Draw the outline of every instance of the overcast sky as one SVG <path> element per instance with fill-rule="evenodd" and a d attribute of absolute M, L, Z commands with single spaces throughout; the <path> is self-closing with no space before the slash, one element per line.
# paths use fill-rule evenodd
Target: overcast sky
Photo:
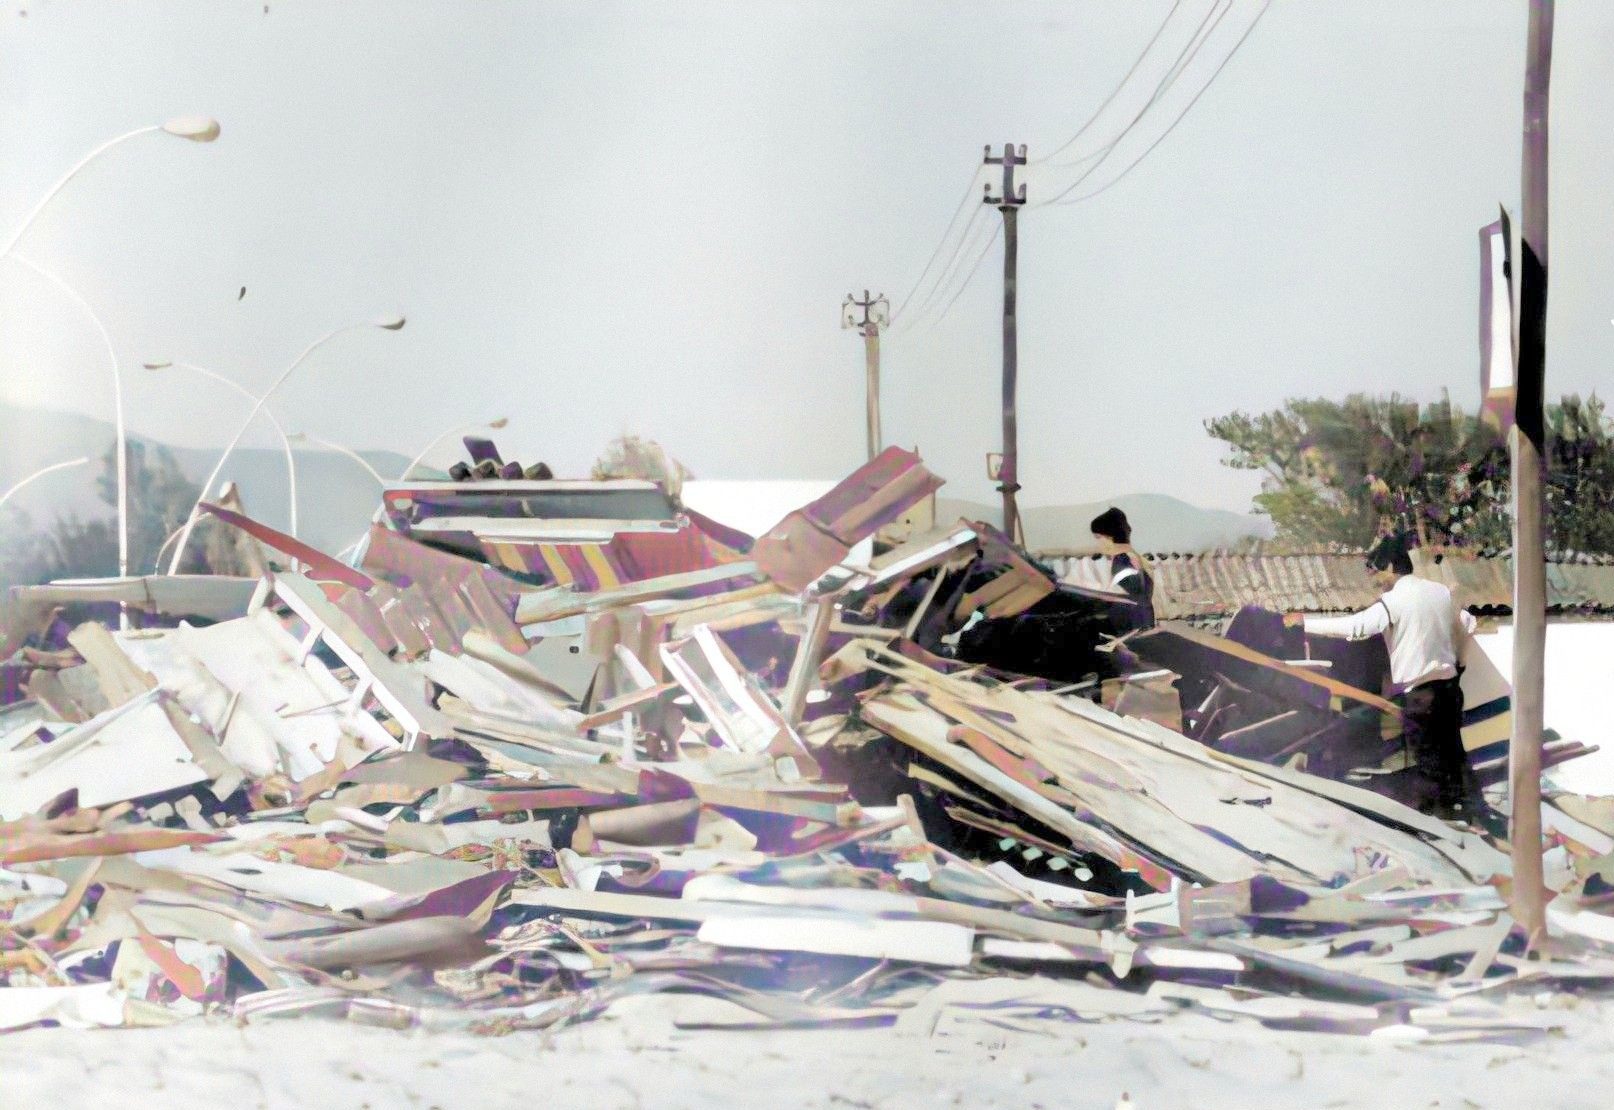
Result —
<path fill-rule="evenodd" d="M 406 329 L 345 333 L 305 362 L 274 401 L 285 423 L 355 446 L 413 451 L 453 423 L 509 415 L 505 454 L 581 473 L 609 438 L 629 431 L 656 437 L 702 477 L 838 477 L 863 460 L 862 342 L 838 326 L 842 295 L 866 286 L 901 301 L 931 256 L 990 142 L 1026 142 L 1035 160 L 1066 142 L 1114 89 L 1172 7 L 1169 0 L 988 4 L 969 2 L 377 2 L 15 0 L 0 15 L 0 229 L 12 229 L 68 166 L 107 137 L 184 113 L 216 115 L 224 134 L 210 147 L 147 135 L 103 156 L 52 203 L 19 249 L 75 286 L 104 318 L 124 368 L 131 428 L 178 444 L 223 444 L 245 412 L 241 399 L 210 383 L 141 371 L 141 360 L 189 359 L 264 389 L 309 341 L 346 322 L 401 311 Z M 1046 505 L 1152 490 L 1213 507 L 1247 508 L 1253 477 L 1226 470 L 1201 421 L 1234 408 L 1272 408 L 1289 396 L 1391 391 L 1472 402 L 1477 388 L 1477 228 L 1517 201 L 1525 0 L 1277 0 L 1191 112 L 1124 180 L 1087 202 L 1028 210 L 1021 218 L 1020 428 L 1025 503 Z M 1560 4 L 1553 87 L 1550 393 L 1610 387 L 1614 352 L 1614 6 L 1585 0 Z M 886 439 L 918 448 L 956 496 L 988 497 L 983 455 L 998 447 L 1001 257 L 996 244 L 946 314 L 905 312 L 884 342 Z M 106 353 L 88 319 L 48 284 L 11 263 L 0 267 L 0 393 L 8 400 L 111 416 Z M 1261 8 L 1258 0 L 1237 0 L 1191 66 L 1078 193 L 1111 178 L 1162 131 Z M 1060 162 L 1098 151 L 1137 112 L 1213 0 L 1183 0 L 1157 55 Z M 1032 203 L 1058 195 L 1090 162 L 1029 172 Z"/>

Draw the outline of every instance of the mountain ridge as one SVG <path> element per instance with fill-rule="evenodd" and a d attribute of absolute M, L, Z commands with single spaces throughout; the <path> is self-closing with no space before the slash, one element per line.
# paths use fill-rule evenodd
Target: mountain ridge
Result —
<path fill-rule="evenodd" d="M 1133 529 L 1132 542 L 1139 550 L 1152 553 L 1193 552 L 1235 547 L 1251 538 L 1270 538 L 1273 531 L 1269 518 L 1253 513 L 1242 514 L 1226 510 L 1204 508 L 1170 495 L 1154 493 L 1135 493 L 1083 503 L 1023 507 L 1021 513 L 1028 548 L 1033 550 L 1094 549 L 1089 522 L 1111 505 L 1124 511 Z M 1002 506 L 937 496 L 937 524 L 963 516 L 1000 526 Z"/>
<path fill-rule="evenodd" d="M 111 422 L 96 417 L 0 401 L 0 492 L 43 466 L 87 455 L 91 463 L 50 474 L 22 489 L 7 506 L 23 509 L 34 527 L 47 528 L 59 518 L 74 516 L 87 519 L 113 516 L 114 507 L 99 499 L 96 482 L 102 457 L 114 444 L 115 430 Z M 379 487 L 373 476 L 347 456 L 313 444 L 294 444 L 300 537 L 320 549 L 335 553 L 363 534 L 379 501 Z M 238 447 L 219 478 L 237 483 L 248 512 L 268 525 L 286 531 L 290 526 L 285 455 L 280 447 Z M 184 477 L 199 485 L 218 461 L 218 449 L 176 447 L 131 431 L 127 439 L 149 451 L 169 450 Z M 398 475 L 410 460 L 396 451 L 356 452 L 384 476 Z"/>
<path fill-rule="evenodd" d="M 0 402 L 0 491 L 44 465 L 88 454 L 91 464 L 51 474 L 21 491 L 11 504 L 27 512 L 34 527 L 48 527 L 57 517 L 75 515 L 85 519 L 112 515 L 112 507 L 98 499 L 95 480 L 100 460 L 115 438 L 112 424 L 98 417 Z M 1034 549 L 1090 548 L 1089 520 L 1111 504 L 1124 510 L 1133 525 L 1135 546 L 1151 552 L 1196 551 L 1235 546 L 1250 536 L 1270 536 L 1271 522 L 1263 516 L 1203 508 L 1166 494 L 1134 493 L 1105 500 L 1022 509 L 1029 546 Z M 299 445 L 296 449 L 300 537 L 322 550 L 338 552 L 363 534 L 379 501 L 376 480 L 348 457 L 314 445 Z M 285 459 L 279 447 L 238 447 L 220 478 L 236 482 L 248 512 L 273 528 L 289 529 Z M 176 447 L 133 433 L 130 442 L 171 451 L 183 475 L 199 484 L 217 461 L 217 450 Z M 940 496 L 937 501 L 938 524 L 965 517 L 998 525 L 1002 515 L 998 505 Z M 357 453 L 385 476 L 399 475 L 409 460 L 399 452 L 380 450 Z"/>

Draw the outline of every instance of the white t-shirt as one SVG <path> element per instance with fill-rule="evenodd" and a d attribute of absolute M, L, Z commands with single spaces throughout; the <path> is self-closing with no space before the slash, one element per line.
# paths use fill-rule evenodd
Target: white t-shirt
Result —
<path fill-rule="evenodd" d="M 1304 626 L 1307 633 L 1361 640 L 1384 633 L 1389 647 L 1392 681 L 1403 689 L 1457 676 L 1456 667 L 1463 638 L 1477 626 L 1473 616 L 1457 606 L 1447 586 L 1412 575 L 1404 575 L 1373 605 L 1359 613 L 1341 617 L 1306 617 Z"/>

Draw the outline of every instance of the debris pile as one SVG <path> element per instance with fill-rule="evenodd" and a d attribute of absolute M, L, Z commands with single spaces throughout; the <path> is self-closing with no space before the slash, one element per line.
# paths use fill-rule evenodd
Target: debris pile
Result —
<path fill-rule="evenodd" d="M 979 1019 L 1017 1028 L 1104 1018 L 1152 1019 L 1185 1006 L 1279 1025 L 1425 1039 L 1535 1036 L 1557 1023 L 1532 997 L 1543 986 L 1614 979 L 1614 921 L 1597 912 L 1614 893 L 1614 821 L 1596 800 L 1555 809 L 1558 947 L 1553 959 L 1528 958 L 1505 910 L 1507 857 L 1486 839 L 1353 785 L 1221 752 L 1145 719 L 1121 715 L 1051 682 L 963 661 L 952 645 L 997 643 L 994 625 L 1057 609 L 1053 578 L 986 525 L 966 523 L 857 564 L 850 553 L 940 484 L 913 455 L 892 448 L 754 542 L 692 521 L 651 484 L 473 477 L 388 490 L 384 518 L 349 566 L 222 506 L 212 510 L 271 550 L 262 580 L 165 579 L 55 585 L 11 600 L 17 608 L 110 598 L 170 618 L 162 628 L 79 624 L 62 652 L 35 652 L 28 698 L 0 714 L 0 1027 L 156 1025 L 219 1011 L 247 1021 L 308 1011 L 386 1025 L 502 1031 L 578 1021 L 644 991 L 696 992 L 731 1002 L 728 1028 L 889 1025 L 922 1035 Z"/>

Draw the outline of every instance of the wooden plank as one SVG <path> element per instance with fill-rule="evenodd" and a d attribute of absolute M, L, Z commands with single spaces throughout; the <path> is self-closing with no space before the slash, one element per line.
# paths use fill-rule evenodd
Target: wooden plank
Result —
<path fill-rule="evenodd" d="M 781 699 L 783 716 L 793 727 L 800 724 L 805 708 L 808 689 L 817 674 L 818 665 L 827 639 L 836 603 L 833 596 L 825 596 L 817 599 L 808 610 L 805 630 L 800 638 Z"/>
<path fill-rule="evenodd" d="M 809 914 L 783 914 L 776 911 L 742 917 L 716 917 L 701 924 L 696 939 L 721 947 L 800 952 L 906 962 L 945 967 L 967 967 L 973 958 L 974 931 L 964 925 L 926 920 L 897 920 Z"/>
<path fill-rule="evenodd" d="M 156 679 L 133 663 L 117 644 L 105 627 L 95 622 L 88 622 L 78 626 L 68 635 L 68 642 L 94 671 L 103 694 L 111 707 L 121 705 L 157 687 Z"/>
<path fill-rule="evenodd" d="M 352 670 L 360 683 L 369 683 L 372 693 L 405 732 L 404 747 L 412 748 L 421 736 L 449 736 L 453 729 L 449 721 L 425 700 L 422 680 L 406 667 L 382 653 L 350 619 L 327 599 L 320 588 L 299 575 L 279 574 L 272 576 L 274 594 L 321 635 L 327 645 Z"/>
<path fill-rule="evenodd" d="M 999 684 L 971 683 L 921 667 L 884 649 L 867 643 L 859 645 L 865 664 L 920 687 L 941 712 L 960 717 L 1017 753 L 1033 756 L 1098 819 L 1136 845 L 1148 844 L 1153 852 L 1195 875 L 1230 881 L 1260 872 L 1319 884 L 1359 873 L 1365 864 L 1356 847 L 1372 846 L 1433 881 L 1470 881 L 1493 874 L 1500 857 L 1494 850 L 1472 841 L 1428 843 L 1269 779 L 1242 773 L 1187 738 L 1146 722 L 1127 720 L 1082 700 L 1018 691 Z M 1022 788 L 1016 804 L 1029 814 L 1024 795 L 1036 793 Z"/>
<path fill-rule="evenodd" d="M 374 584 L 371 578 L 294 537 L 267 526 L 242 514 L 212 503 L 200 502 L 199 509 L 214 516 L 309 567 L 311 576 L 342 583 L 366 591 Z"/>
<path fill-rule="evenodd" d="M 755 562 L 745 561 L 670 575 L 628 584 L 612 590 L 584 593 L 567 590 L 553 590 L 524 595 L 517 604 L 516 622 L 521 625 L 535 624 L 639 602 L 668 598 L 688 590 L 744 578 L 754 578 L 758 572 Z"/>
<path fill-rule="evenodd" d="M 662 646 L 660 654 L 664 664 L 699 707 L 712 727 L 728 747 L 747 752 L 765 752 L 777 756 L 790 756 L 796 760 L 805 778 L 816 774 L 818 765 L 801 739 L 768 694 L 761 689 L 724 644 L 708 628 L 699 627 L 689 639 Z"/>
<path fill-rule="evenodd" d="M 1134 639 L 1134 648 L 1147 655 L 1146 643 L 1149 638 L 1176 637 L 1205 650 L 1276 674 L 1324 692 L 1328 695 L 1370 706 L 1399 719 L 1401 711 L 1395 704 L 1379 696 L 1306 668 L 1293 666 L 1238 643 L 1200 630 L 1188 625 L 1174 623 L 1169 626 L 1147 631 Z"/>
<path fill-rule="evenodd" d="M 620 719 L 627 713 L 658 700 L 667 693 L 681 688 L 675 683 L 662 683 L 630 691 L 601 703 L 598 709 L 576 722 L 579 732 L 585 732 Z"/>
<path fill-rule="evenodd" d="M 1129 751 L 1119 736 L 1073 732 L 1077 722 L 1028 694 L 1003 687 L 975 686 L 932 674 L 905 661 L 892 669 L 910 681 L 927 683 L 935 708 L 1018 754 L 1030 756 L 1057 773 L 1059 785 L 1075 797 L 1085 811 L 1135 844 L 1147 843 L 1154 852 L 1194 874 L 1225 882 L 1247 877 L 1262 869 L 1261 857 L 1272 855 L 1278 842 L 1270 830 L 1264 838 L 1246 836 L 1235 844 L 1227 843 L 1226 826 L 1235 822 L 1271 828 L 1272 818 L 1244 806 L 1227 806 L 1221 799 L 1238 792 L 1238 783 L 1194 782 L 1183 777 L 1184 769 L 1153 759 L 1137 760 L 1148 752 Z M 1352 862 L 1351 852 L 1334 850 L 1320 856 L 1313 845 L 1297 838 L 1284 844 L 1284 858 L 1302 874 L 1324 881 Z M 1047 791 L 1018 778 L 1021 787 L 1047 798 Z M 1162 795 L 1171 793 L 1171 805 Z"/>
<path fill-rule="evenodd" d="M 1073 848 L 1101 856 L 1122 868 L 1136 867 L 1137 853 L 1108 833 L 1080 821 L 1067 810 L 994 767 L 967 749 L 946 740 L 947 723 L 908 695 L 888 694 L 865 704 L 863 711 L 865 720 L 1006 801 L 1018 809 L 1068 838 Z M 1227 872 L 1233 878 L 1247 877 L 1251 869 L 1241 868 Z"/>
<path fill-rule="evenodd" d="M 70 643 L 94 670 L 104 693 L 111 704 L 119 705 L 158 687 L 157 679 L 130 660 L 105 626 L 90 622 L 77 627 L 68 637 Z M 165 690 L 158 699 L 171 725 L 190 753 L 192 760 L 209 779 L 211 792 L 220 800 L 229 796 L 246 780 L 243 772 L 226 757 L 212 733 L 192 719 L 190 714 Z"/>
<path fill-rule="evenodd" d="M 1224 764 L 1251 776 L 1287 786 L 1347 807 L 1383 823 L 1415 831 L 1434 840 L 1447 842 L 1454 846 L 1470 846 L 1475 838 L 1442 822 L 1383 796 L 1356 786 L 1217 751 L 1194 742 L 1151 721 L 1119 717 L 1078 698 L 1060 698 L 1056 701 L 1060 708 L 1131 736 L 1146 743 L 1192 759 Z"/>
<path fill-rule="evenodd" d="M 804 818 L 843 828 L 856 827 L 863 812 L 854 801 L 834 802 L 803 799 L 778 791 L 770 791 L 718 783 L 693 782 L 691 786 L 696 797 L 706 804 L 722 808 L 732 808 Z"/>
<path fill-rule="evenodd" d="M 24 685 L 24 693 L 42 706 L 57 720 L 72 723 L 82 723 L 97 715 L 90 708 L 81 704 L 65 686 L 56 670 L 37 669 L 32 672 Z"/>

